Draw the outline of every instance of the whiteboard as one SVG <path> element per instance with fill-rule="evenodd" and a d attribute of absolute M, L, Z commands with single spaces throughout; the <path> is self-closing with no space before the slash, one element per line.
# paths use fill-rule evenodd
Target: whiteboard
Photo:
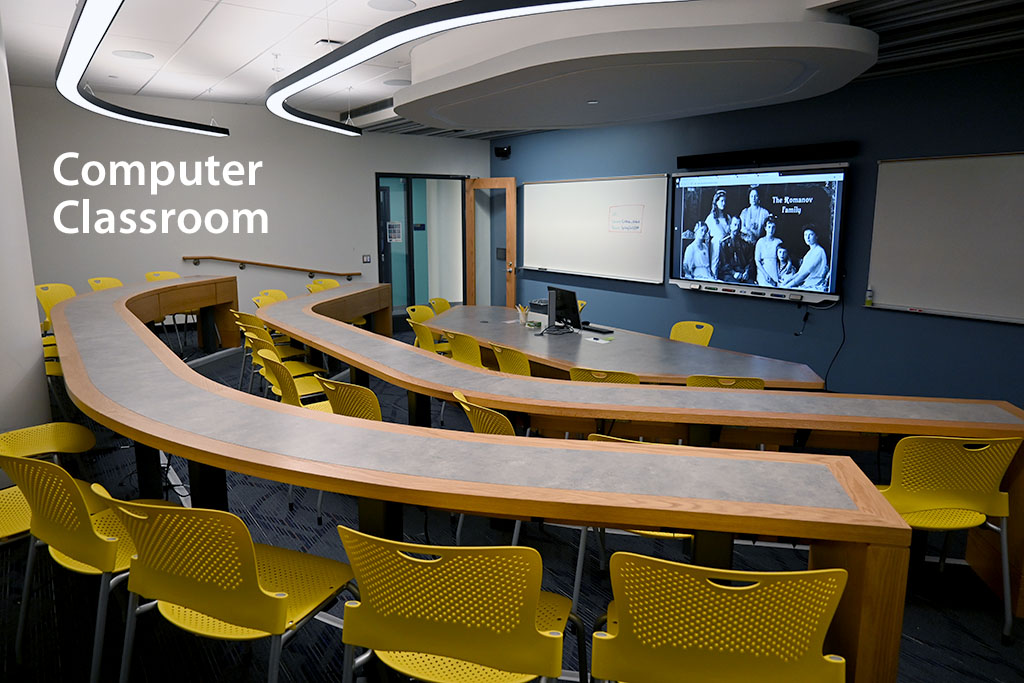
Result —
<path fill-rule="evenodd" d="M 524 183 L 523 256 L 523 268 L 537 270 L 654 283 L 664 282 L 668 184 L 667 175 L 529 183 Z"/>
<path fill-rule="evenodd" d="M 869 288 L 873 290 L 874 306 L 916 312 L 1024 323 L 1024 222 L 1024 154 L 993 155 L 888 161 L 879 162 L 874 224 L 870 260 Z"/>

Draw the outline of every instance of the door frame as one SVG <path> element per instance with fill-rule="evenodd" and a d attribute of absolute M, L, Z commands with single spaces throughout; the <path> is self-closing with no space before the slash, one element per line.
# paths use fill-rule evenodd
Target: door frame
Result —
<path fill-rule="evenodd" d="M 500 189 L 505 190 L 506 248 L 505 271 L 506 307 L 514 307 L 516 291 L 517 233 L 517 216 L 516 181 L 514 177 L 499 177 L 497 178 L 466 178 L 465 183 L 465 195 L 464 199 L 465 215 L 464 224 L 465 228 L 464 267 L 466 285 L 465 300 L 466 305 L 476 305 L 476 237 L 475 214 L 475 190 Z"/>

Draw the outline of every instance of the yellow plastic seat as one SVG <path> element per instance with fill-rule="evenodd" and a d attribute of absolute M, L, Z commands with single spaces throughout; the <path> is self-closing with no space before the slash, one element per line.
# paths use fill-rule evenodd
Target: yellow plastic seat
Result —
<path fill-rule="evenodd" d="M 257 308 L 263 308 L 278 302 L 279 300 L 272 296 L 260 294 L 262 295 L 253 296 L 251 300 Z"/>
<path fill-rule="evenodd" d="M 259 297 L 269 297 L 277 301 L 282 301 L 288 298 L 287 294 L 283 290 L 277 289 L 266 289 L 259 292 Z"/>
<path fill-rule="evenodd" d="M 313 280 L 313 284 L 318 285 L 324 290 L 336 288 L 340 286 L 340 284 L 336 279 L 328 278 L 319 278 Z"/>
<path fill-rule="evenodd" d="M 406 309 L 409 319 L 419 323 L 425 322 L 436 315 L 434 311 L 430 306 L 417 305 L 406 306 Z"/>
<path fill-rule="evenodd" d="M 735 389 L 762 390 L 766 388 L 763 378 L 751 377 L 708 375 L 691 375 L 687 377 L 686 385 L 692 387 L 705 387 Z"/>
<path fill-rule="evenodd" d="M 565 597 L 541 590 L 543 566 L 536 549 L 519 547 L 445 547 L 388 541 L 341 526 L 337 527 L 359 587 L 359 600 L 346 601 L 342 639 L 345 644 L 343 682 L 353 681 L 354 647 L 371 648 L 385 665 L 415 679 L 443 683 L 520 683 L 542 676 L 557 679 L 561 673 L 564 631 L 569 620 L 576 628 L 581 667 L 586 666 L 580 624 Z"/>
<path fill-rule="evenodd" d="M 327 396 L 330 409 L 336 414 L 363 419 L 382 421 L 382 413 L 379 401 L 373 391 L 369 388 L 354 384 L 330 380 L 317 376 L 325 395 Z"/>
<path fill-rule="evenodd" d="M 271 639 L 268 680 L 273 683 L 278 679 L 282 646 L 306 623 L 331 604 L 353 576 L 349 565 L 303 552 L 254 543 L 246 526 L 237 516 L 225 511 L 190 508 L 171 508 L 111 498 L 99 485 L 92 486 L 95 493 L 104 498 L 131 535 L 136 547 L 128 581 L 129 601 L 120 681 L 128 682 L 137 616 L 155 604 L 161 615 L 177 627 L 197 635 L 226 640 L 250 640 L 267 637 Z M 155 666 L 167 666 L 167 661 L 157 660 Z M 153 601 L 139 607 L 140 598 Z"/>
<path fill-rule="evenodd" d="M 47 545 L 53 561 L 69 570 L 83 574 L 100 576 L 100 587 L 94 631 L 90 682 L 97 683 L 99 679 L 109 591 L 123 580 L 135 549 L 123 526 L 102 500 L 90 491 L 88 483 L 73 478 L 60 466 L 45 460 L 0 454 L 0 465 L 24 495 L 31 511 L 30 538 L 15 647 L 19 659 L 27 620 L 31 581 L 37 547 Z M 80 448 L 94 444 L 91 433 L 78 425 L 58 424 Z"/>
<path fill-rule="evenodd" d="M 305 349 L 292 346 L 282 336 L 275 337 L 266 327 L 261 324 L 253 324 L 243 321 L 251 318 L 242 314 L 236 318 L 238 327 L 243 334 L 248 332 L 274 345 L 278 356 L 283 360 L 288 361 L 298 358 L 304 358 L 306 354 Z M 251 316 L 252 319 L 258 320 L 255 316 Z"/>
<path fill-rule="evenodd" d="M 446 330 L 442 330 L 442 336 L 450 345 L 453 359 L 463 363 L 477 367 L 484 367 L 481 357 L 479 344 L 476 339 L 467 335 Z"/>
<path fill-rule="evenodd" d="M 524 353 L 516 349 L 491 342 L 490 345 L 496 357 L 500 371 L 506 373 L 524 376 L 531 376 L 531 371 L 529 359 Z"/>
<path fill-rule="evenodd" d="M 670 332 L 670 339 L 704 346 L 708 346 L 714 330 L 714 326 L 709 323 L 694 321 L 680 321 L 673 325 Z"/>
<path fill-rule="evenodd" d="M 41 325 L 41 332 L 46 333 L 52 329 L 52 323 L 50 317 L 50 312 L 53 306 L 62 301 L 76 296 L 76 292 L 72 286 L 62 283 L 48 283 L 35 286 L 36 295 L 45 315 L 45 319 Z"/>
<path fill-rule="evenodd" d="M 325 290 L 324 286 L 318 284 L 312 283 L 306 285 L 307 292 L 311 294 L 320 292 Z"/>
<path fill-rule="evenodd" d="M 124 286 L 123 285 L 122 281 L 114 277 L 93 277 L 88 279 L 88 283 L 93 291 L 97 291 Z"/>
<path fill-rule="evenodd" d="M 451 345 L 446 341 L 442 342 L 436 341 L 432 332 L 423 325 L 411 319 L 406 320 L 412 329 L 416 337 L 416 346 L 425 350 L 438 353 L 451 356 Z"/>
<path fill-rule="evenodd" d="M 146 281 L 162 281 L 175 279 L 179 279 L 181 276 L 177 272 L 171 271 L 152 271 L 145 273 L 145 277 Z"/>
<path fill-rule="evenodd" d="M 639 384 L 639 377 L 634 373 L 622 371 L 599 370 L 579 367 L 570 368 L 570 380 L 575 381 L 626 384 Z"/>
<path fill-rule="evenodd" d="M 836 655 L 823 655 L 823 642 L 847 581 L 847 571 L 840 569 L 787 572 L 753 572 L 711 569 L 621 552 L 613 555 L 610 564 L 613 601 L 608 607 L 606 628 L 593 633 L 591 674 L 598 679 L 636 683 L 676 683 L 684 671 L 688 679 L 704 681 L 750 681 L 760 683 L 842 683 L 845 679 L 845 659 Z"/>
<path fill-rule="evenodd" d="M 447 299 L 440 297 L 429 298 L 428 302 L 436 315 L 438 315 L 450 309 L 451 305 Z"/>
<path fill-rule="evenodd" d="M 299 361 L 282 361 L 294 379 L 296 387 L 300 397 L 304 398 L 310 395 L 322 393 L 319 383 L 312 375 L 326 372 L 323 368 Z M 275 350 L 277 347 L 254 335 L 247 332 L 246 337 L 251 343 L 253 351 L 252 360 L 255 366 L 259 368 L 259 372 L 268 382 L 272 393 L 277 396 L 281 396 L 281 389 L 277 386 L 275 376 L 265 369 L 263 358 L 259 356 L 259 351 L 264 350 L 269 352 L 280 360 Z"/>
<path fill-rule="evenodd" d="M 1003 637 L 1005 642 L 1011 636 L 1013 621 L 1009 572 L 1007 523 L 1009 512 L 1009 494 L 999 490 L 1005 473 L 1022 443 L 1021 438 L 970 439 L 943 437 L 912 436 L 900 439 L 894 451 L 891 483 L 878 489 L 913 529 L 927 531 L 950 531 L 967 529 L 983 525 L 1000 533 L 1004 613 Z M 988 522 L 989 517 L 1001 519 L 999 525 Z"/>
<path fill-rule="evenodd" d="M 578 312 L 582 312 L 582 311 L 587 304 L 587 301 L 583 300 L 579 300 L 577 301 L 578 305 Z"/>

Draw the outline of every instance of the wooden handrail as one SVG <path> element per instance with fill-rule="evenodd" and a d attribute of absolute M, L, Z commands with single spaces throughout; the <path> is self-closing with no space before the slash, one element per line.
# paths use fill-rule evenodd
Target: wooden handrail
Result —
<path fill-rule="evenodd" d="M 249 260 L 215 256 L 183 256 L 182 261 L 192 261 L 197 267 L 202 260 L 212 260 L 239 264 L 239 269 L 244 270 L 246 265 L 251 265 L 263 267 L 281 269 L 307 273 L 309 278 L 313 279 L 316 274 L 325 275 L 331 275 L 344 277 L 349 281 L 355 276 L 361 276 L 362 272 L 336 272 L 317 269 L 313 269 L 284 265 L 260 262 Z"/>

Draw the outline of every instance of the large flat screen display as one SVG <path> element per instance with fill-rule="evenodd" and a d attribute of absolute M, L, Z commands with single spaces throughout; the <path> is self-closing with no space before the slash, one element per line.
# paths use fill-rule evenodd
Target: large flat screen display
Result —
<path fill-rule="evenodd" d="M 796 167 L 776 169 L 677 174 L 672 177 L 673 207 L 671 281 L 686 289 L 813 303 L 838 299 L 837 271 L 845 165 L 825 167 Z"/>

